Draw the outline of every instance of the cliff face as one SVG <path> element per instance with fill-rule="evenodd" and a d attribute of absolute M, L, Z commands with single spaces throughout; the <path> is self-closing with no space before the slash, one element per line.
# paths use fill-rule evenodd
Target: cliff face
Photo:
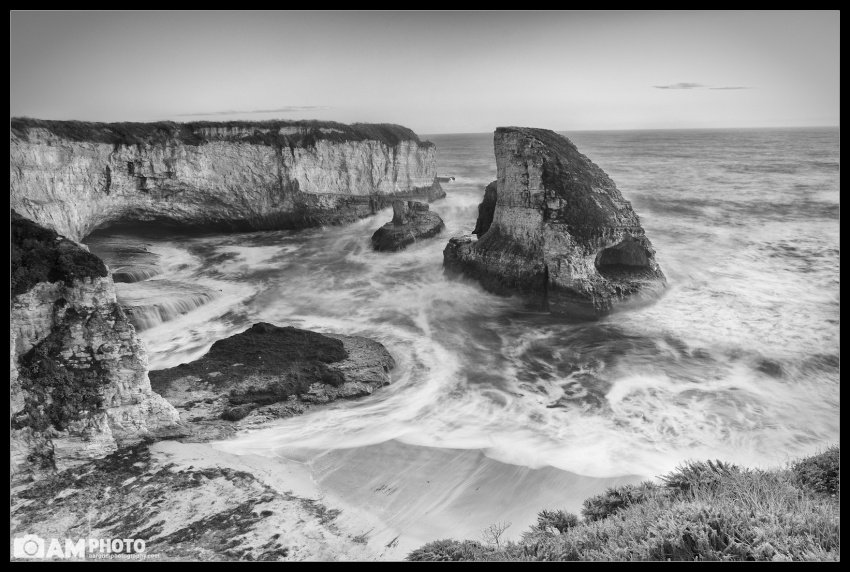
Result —
<path fill-rule="evenodd" d="M 10 150 L 10 205 L 23 215 L 74 240 L 80 240 L 96 228 L 117 222 L 152 221 L 202 227 L 241 230 L 295 228 L 354 221 L 390 204 L 397 197 L 431 200 L 445 196 L 436 179 L 436 150 L 432 143 L 421 142 L 412 131 L 396 126 L 280 122 L 229 124 L 92 124 L 13 119 Z"/>
<path fill-rule="evenodd" d="M 119 447 L 168 430 L 180 419 L 173 407 L 151 389 L 147 373 L 146 353 L 132 326 L 116 301 L 114 285 L 101 261 L 73 243 L 20 217 L 12 211 L 12 263 L 13 287 L 10 305 L 10 470 L 14 474 L 33 468 L 62 469 L 106 455 Z M 47 261 L 44 266 L 62 273 L 44 277 L 32 260 L 35 256 Z"/>
<path fill-rule="evenodd" d="M 557 313 L 591 316 L 607 312 L 618 302 L 635 295 L 659 292 L 667 283 L 654 257 L 655 252 L 636 214 L 612 181 L 600 168 L 579 152 L 569 140 L 551 131 L 531 128 L 506 127 L 497 129 L 494 140 L 498 177 L 496 184 L 488 186 L 476 228 L 480 239 L 469 236 L 452 239 L 444 252 L 444 266 L 450 273 L 462 273 L 478 279 L 486 289 L 503 294 L 521 293 L 537 307 Z"/>

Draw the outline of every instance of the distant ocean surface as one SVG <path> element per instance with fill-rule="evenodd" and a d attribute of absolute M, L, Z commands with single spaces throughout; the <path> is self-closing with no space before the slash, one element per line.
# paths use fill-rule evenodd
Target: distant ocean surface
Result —
<path fill-rule="evenodd" d="M 751 466 L 776 466 L 796 456 L 814 453 L 839 440 L 839 284 L 839 129 L 769 129 L 761 130 L 696 130 L 563 133 L 587 156 L 609 174 L 640 217 L 670 283 L 666 295 L 650 307 L 614 314 L 598 322 L 574 324 L 523 310 L 519 300 L 488 295 L 475 282 L 447 280 L 442 273 L 442 251 L 450 235 L 473 230 L 484 187 L 496 177 L 492 134 L 428 135 L 437 146 L 440 175 L 457 177 L 444 186 L 448 197 L 431 205 L 447 224 L 445 234 L 396 254 L 376 253 L 370 247 L 370 234 L 392 217 L 389 210 L 351 225 L 295 232 L 283 231 L 186 237 L 169 236 L 123 237 L 163 255 L 164 273 L 138 284 L 117 286 L 137 304 L 160 304 L 142 332 L 152 370 L 199 358 L 215 340 L 240 332 L 257 321 L 370 337 L 384 343 L 398 362 L 391 385 L 365 399 L 342 403 L 236 437 L 227 449 L 265 454 L 302 449 L 332 451 L 388 443 L 479 452 L 491 460 L 532 468 L 551 467 L 591 477 L 656 476 L 687 459 L 718 458 Z"/>

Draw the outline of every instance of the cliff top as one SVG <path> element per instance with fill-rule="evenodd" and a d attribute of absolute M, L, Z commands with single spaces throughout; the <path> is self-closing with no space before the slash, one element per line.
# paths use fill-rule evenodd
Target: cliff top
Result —
<path fill-rule="evenodd" d="M 495 132 L 495 137 L 511 133 L 517 133 L 527 137 L 536 139 L 554 154 L 571 163 L 577 164 L 589 169 L 600 171 L 602 176 L 607 177 L 604 172 L 584 155 L 580 153 L 575 145 L 566 137 L 548 129 L 523 127 L 510 126 L 506 127 L 498 127 Z"/>
<path fill-rule="evenodd" d="M 558 213 L 549 213 L 552 217 L 568 224 L 574 232 L 584 236 L 595 234 L 597 230 L 607 227 L 623 227 L 638 228 L 640 223 L 630 204 L 624 198 L 613 181 L 601 168 L 580 152 L 569 139 L 553 131 L 545 129 L 512 126 L 496 128 L 494 139 L 497 147 L 500 140 L 515 133 L 527 139 L 539 142 L 543 147 L 524 147 L 522 152 L 539 155 L 543 159 L 542 178 L 544 187 L 565 203 Z"/>
<path fill-rule="evenodd" d="M 99 258 L 83 249 L 73 242 L 62 237 L 52 230 L 43 227 L 11 210 L 10 216 L 11 298 L 24 293 L 39 283 L 63 281 L 69 283 L 80 278 L 93 277 L 105 277 L 108 273 L 106 266 Z"/>
<path fill-rule="evenodd" d="M 102 143 L 116 145 L 149 145 L 175 140 L 187 145 L 201 145 L 210 141 L 236 141 L 273 146 L 304 147 L 313 146 L 318 141 L 324 140 L 336 142 L 375 140 L 393 147 L 403 141 L 412 141 L 424 147 L 431 147 L 434 143 L 420 140 L 416 133 L 405 127 L 393 124 L 354 123 L 350 125 L 329 121 L 306 120 L 232 121 L 203 121 L 186 123 L 166 122 L 139 123 L 133 122 L 107 123 L 76 121 L 44 120 L 23 117 L 10 119 L 10 130 L 16 136 L 24 140 L 29 140 L 29 131 L 37 128 L 46 130 L 55 135 L 72 141 Z"/>

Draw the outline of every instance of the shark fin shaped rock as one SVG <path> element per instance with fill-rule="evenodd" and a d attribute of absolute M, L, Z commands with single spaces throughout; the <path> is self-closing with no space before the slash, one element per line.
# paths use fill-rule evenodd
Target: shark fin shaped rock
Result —
<path fill-rule="evenodd" d="M 444 251 L 444 269 L 450 275 L 463 275 L 479 280 L 484 288 L 497 294 L 522 296 L 536 309 L 584 318 L 604 315 L 625 302 L 657 298 L 666 286 L 666 279 L 655 259 L 655 251 L 630 203 L 625 199 L 607 174 L 580 152 L 570 140 L 550 130 L 518 127 L 500 127 L 495 131 L 494 140 L 498 180 L 488 186 L 481 206 L 475 234 L 452 238 Z"/>

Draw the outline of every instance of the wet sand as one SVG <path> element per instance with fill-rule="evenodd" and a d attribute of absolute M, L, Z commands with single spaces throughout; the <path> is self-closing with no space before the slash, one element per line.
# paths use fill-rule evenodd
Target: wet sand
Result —
<path fill-rule="evenodd" d="M 306 449 L 283 449 L 276 452 L 277 457 L 242 456 L 245 462 L 287 475 L 297 474 L 300 478 L 277 485 L 292 488 L 295 494 L 319 495 L 328 506 L 341 509 L 346 518 L 341 521 L 348 526 L 359 524 L 369 538 L 369 545 L 384 558 L 401 559 L 411 550 L 429 541 L 445 538 L 480 539 L 483 529 L 497 522 L 511 522 L 511 527 L 503 534 L 503 539 L 518 538 L 536 519 L 537 512 L 543 509 L 563 509 L 580 515 L 583 499 L 602 492 L 608 487 L 641 481 L 641 477 L 635 475 L 612 478 L 593 478 L 550 467 L 536 469 L 504 463 L 488 458 L 482 451 L 415 446 L 392 440 L 383 443 L 356 448 L 324 450 Z M 226 441 L 212 445 L 219 450 L 230 449 Z M 310 475 L 309 483 L 304 480 L 305 471 Z M 272 469 L 276 461 L 280 469 Z"/>

